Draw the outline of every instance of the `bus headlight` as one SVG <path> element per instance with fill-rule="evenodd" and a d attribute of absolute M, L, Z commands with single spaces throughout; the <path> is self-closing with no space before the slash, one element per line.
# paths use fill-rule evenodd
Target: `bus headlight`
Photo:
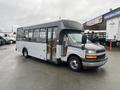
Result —
<path fill-rule="evenodd" d="M 96 51 L 92 50 L 88 50 L 87 49 L 86 54 L 96 54 Z"/>
<path fill-rule="evenodd" d="M 87 49 L 85 58 L 88 59 L 96 59 L 98 57 L 93 54 L 96 54 L 96 51 L 92 50 L 88 50 Z"/>

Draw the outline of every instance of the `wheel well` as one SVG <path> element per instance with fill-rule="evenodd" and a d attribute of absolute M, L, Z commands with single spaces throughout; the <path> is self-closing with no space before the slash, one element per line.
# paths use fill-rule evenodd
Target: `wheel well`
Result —
<path fill-rule="evenodd" d="M 80 59 L 81 63 L 82 62 L 80 57 L 79 56 L 75 54 L 72 54 L 68 56 L 67 63 L 69 60 L 69 58 L 74 56 Z"/>
<path fill-rule="evenodd" d="M 22 51 L 22 54 L 24 50 L 28 50 L 24 47 Z"/>

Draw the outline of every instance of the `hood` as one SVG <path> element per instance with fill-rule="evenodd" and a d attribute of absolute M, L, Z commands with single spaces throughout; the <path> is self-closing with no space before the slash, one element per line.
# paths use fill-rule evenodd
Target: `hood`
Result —
<path fill-rule="evenodd" d="M 94 51 L 98 50 L 102 50 L 105 49 L 104 46 L 103 46 L 99 44 L 87 43 L 89 44 L 85 44 L 85 49 L 92 50 L 96 50 Z"/>
<path fill-rule="evenodd" d="M 94 51 L 101 50 L 105 50 L 104 46 L 103 46 L 99 44 L 90 43 L 86 43 L 85 45 L 85 49 L 90 50 L 96 50 Z M 80 48 L 84 45 L 82 44 L 72 44 L 71 46 L 78 48 Z"/>

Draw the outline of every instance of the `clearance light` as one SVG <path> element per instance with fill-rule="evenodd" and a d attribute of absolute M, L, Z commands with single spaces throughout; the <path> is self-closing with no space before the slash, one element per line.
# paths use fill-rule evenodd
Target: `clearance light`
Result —
<path fill-rule="evenodd" d="M 96 59 L 97 57 L 98 56 L 94 56 L 86 55 L 86 58 L 89 59 Z"/>

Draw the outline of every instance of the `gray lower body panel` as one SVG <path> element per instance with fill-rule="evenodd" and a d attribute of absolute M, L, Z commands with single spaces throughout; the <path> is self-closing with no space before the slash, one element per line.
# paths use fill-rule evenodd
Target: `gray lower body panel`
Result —
<path fill-rule="evenodd" d="M 93 61 L 89 60 L 83 60 L 82 63 L 83 67 L 92 67 L 90 68 L 95 67 L 99 67 L 105 64 L 106 63 L 108 58 L 106 56 L 106 58 L 99 60 L 91 60 Z"/>

